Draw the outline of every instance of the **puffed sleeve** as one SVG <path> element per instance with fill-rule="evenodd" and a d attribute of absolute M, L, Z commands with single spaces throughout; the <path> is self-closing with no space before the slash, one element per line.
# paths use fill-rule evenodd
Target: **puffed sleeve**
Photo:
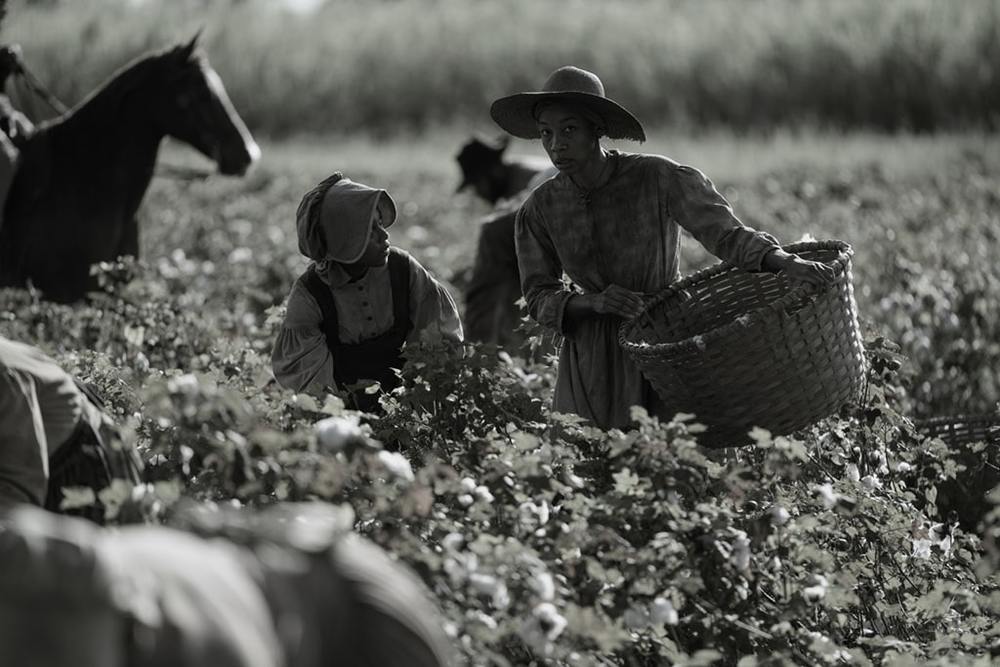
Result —
<path fill-rule="evenodd" d="M 565 326 L 564 317 L 567 302 L 573 294 L 562 282 L 562 266 L 544 223 L 544 217 L 532 196 L 518 211 L 515 223 L 515 242 L 522 289 L 530 316 L 540 324 L 564 334 L 568 333 Z"/>
<path fill-rule="evenodd" d="M 413 257 L 409 255 L 410 293 L 410 312 L 413 319 L 413 327 L 406 342 L 415 342 L 422 340 L 448 339 L 457 342 L 463 342 L 464 335 L 456 304 L 448 290 L 441 284 Z"/>
<path fill-rule="evenodd" d="M 749 271 L 761 271 L 764 257 L 779 246 L 777 240 L 768 233 L 757 231 L 743 224 L 736 216 L 727 200 L 721 195 L 707 176 L 697 169 L 687 166 L 676 165 L 665 169 L 662 176 L 668 195 L 669 214 L 681 226 L 687 230 L 707 249 L 721 259 Z"/>
<path fill-rule="evenodd" d="M 296 281 L 289 295 L 285 317 L 272 350 L 272 370 L 277 381 L 283 387 L 301 392 L 307 389 L 321 390 L 328 387 L 335 388 L 333 358 L 321 329 L 322 313 L 319 306 L 309 292 L 300 282 Z"/>

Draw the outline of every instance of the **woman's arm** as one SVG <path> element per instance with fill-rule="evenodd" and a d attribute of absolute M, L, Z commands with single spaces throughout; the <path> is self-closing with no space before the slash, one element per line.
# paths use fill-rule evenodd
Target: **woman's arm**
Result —
<path fill-rule="evenodd" d="M 835 278 L 833 269 L 821 263 L 806 260 L 782 250 L 773 236 L 747 227 L 735 216 L 730 205 L 703 173 L 691 167 L 676 166 L 667 177 L 668 203 L 672 217 L 709 250 L 718 257 L 750 271 L 783 272 L 791 278 L 817 286 L 829 283 Z"/>
<path fill-rule="evenodd" d="M 322 313 L 319 306 L 301 283 L 296 281 L 289 296 L 285 317 L 272 350 L 272 370 L 277 381 L 281 386 L 299 392 L 309 389 L 335 388 L 333 358 L 321 329 Z"/>
<path fill-rule="evenodd" d="M 772 251 L 780 248 L 776 239 L 770 235 L 745 226 L 734 213 L 728 202 L 702 172 L 692 167 L 674 164 L 661 171 L 661 182 L 666 190 L 666 203 L 670 217 L 693 235 L 696 240 L 717 257 L 749 271 L 762 271 L 765 256 Z"/>
<path fill-rule="evenodd" d="M 545 229 L 543 217 L 534 204 L 533 199 L 529 199 L 517 212 L 515 223 L 515 244 L 521 283 L 521 289 L 526 301 L 529 314 L 535 321 L 562 334 L 567 334 L 573 325 L 571 312 L 567 318 L 567 307 L 574 297 L 579 295 L 567 288 L 562 279 L 562 266 L 550 237 Z"/>

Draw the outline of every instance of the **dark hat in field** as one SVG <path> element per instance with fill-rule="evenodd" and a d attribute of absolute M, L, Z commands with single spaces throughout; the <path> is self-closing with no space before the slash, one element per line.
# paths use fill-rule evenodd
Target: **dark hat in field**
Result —
<path fill-rule="evenodd" d="M 510 137 L 504 136 L 500 137 L 495 140 L 479 136 L 473 136 L 462 148 L 456 157 L 462 172 L 462 180 L 455 192 L 459 192 L 469 186 L 474 185 L 479 178 L 490 173 L 493 169 L 502 164 L 502 157 L 509 144 Z"/>
<path fill-rule="evenodd" d="M 578 105 L 599 116 L 604 122 L 604 134 L 612 139 L 628 139 L 645 142 L 645 133 L 638 119 L 623 107 L 606 96 L 603 84 L 596 74 L 573 66 L 564 66 L 554 71 L 548 78 L 540 91 L 519 93 L 498 99 L 491 105 L 491 116 L 498 125 L 510 134 L 523 139 L 536 139 L 540 137 L 537 125 L 537 110 L 540 103 L 557 103 L 571 105 Z"/>

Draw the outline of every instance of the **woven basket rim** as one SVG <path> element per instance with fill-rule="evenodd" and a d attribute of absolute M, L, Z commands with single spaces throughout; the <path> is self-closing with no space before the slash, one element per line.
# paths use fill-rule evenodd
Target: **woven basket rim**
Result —
<path fill-rule="evenodd" d="M 854 251 L 848 243 L 837 240 L 801 242 L 781 246 L 784 251 L 791 253 L 818 250 L 837 250 L 837 257 L 825 263 L 836 272 L 836 279 L 824 288 L 816 289 L 806 283 L 792 288 L 787 293 L 770 303 L 755 309 L 732 321 L 697 335 L 671 342 L 638 344 L 629 340 L 629 336 L 642 318 L 668 298 L 694 285 L 710 280 L 716 276 L 734 269 L 734 264 L 722 262 L 695 272 L 666 287 L 647 302 L 637 315 L 620 324 L 618 337 L 619 345 L 631 353 L 648 356 L 677 352 L 693 348 L 702 349 L 713 341 L 727 337 L 733 332 L 746 329 L 779 312 L 792 313 L 804 306 L 808 297 L 817 297 L 836 288 L 839 283 L 847 278 L 847 268 Z"/>

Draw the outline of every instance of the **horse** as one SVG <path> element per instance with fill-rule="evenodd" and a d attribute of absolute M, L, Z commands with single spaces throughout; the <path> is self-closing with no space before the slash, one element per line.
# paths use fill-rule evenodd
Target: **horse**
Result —
<path fill-rule="evenodd" d="M 39 125 L 22 147 L 18 171 L 13 180 L 0 225 L 0 287 L 24 287 L 29 281 L 48 300 L 66 303 L 77 301 L 96 288 L 90 265 L 128 255 L 139 257 L 139 233 L 136 214 L 153 175 L 161 140 L 168 136 L 188 144 L 215 162 L 220 174 L 240 176 L 260 157 L 260 150 L 228 97 L 221 80 L 198 45 L 198 34 L 190 42 L 142 56 L 121 69 L 67 113 Z"/>

